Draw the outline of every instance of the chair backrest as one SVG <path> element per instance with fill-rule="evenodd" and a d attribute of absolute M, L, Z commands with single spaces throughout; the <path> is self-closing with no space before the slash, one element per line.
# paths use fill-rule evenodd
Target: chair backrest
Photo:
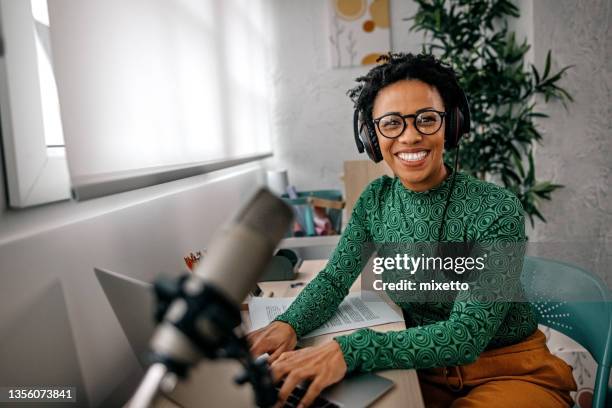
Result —
<path fill-rule="evenodd" d="M 596 276 L 578 267 L 561 262 L 542 258 L 526 256 L 521 277 L 527 300 L 532 303 L 538 322 L 561 332 L 578 342 L 587 349 L 599 365 L 610 366 L 612 359 L 612 298 L 606 285 Z"/>

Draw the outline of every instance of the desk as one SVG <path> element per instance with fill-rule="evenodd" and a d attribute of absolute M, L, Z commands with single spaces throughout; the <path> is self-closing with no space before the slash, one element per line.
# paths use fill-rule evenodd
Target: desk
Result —
<path fill-rule="evenodd" d="M 424 407 L 416 370 L 384 370 L 376 373 L 391 380 L 396 384 L 394 388 L 377 400 L 373 407 L 378 408 L 394 408 L 398 407 L 415 408 L 420 408 Z M 216 405 L 216 399 L 224 393 L 233 391 L 222 391 L 219 387 L 231 387 L 231 375 L 226 374 L 230 371 L 235 371 L 235 367 L 228 367 L 233 363 L 205 362 L 193 371 L 197 371 L 186 385 L 190 388 L 189 393 L 201 392 L 203 406 L 215 407 L 224 405 Z M 289 284 L 297 282 L 309 282 L 325 265 L 327 261 L 319 260 L 304 261 L 296 280 L 290 281 L 267 282 L 259 283 L 266 297 L 273 293 L 275 297 L 289 297 L 296 296 L 305 286 L 291 288 Z M 335 333 L 301 340 L 300 345 L 309 346 L 319 344 L 330 340 L 340 333 Z M 372 329 L 380 331 L 401 330 L 405 328 L 404 322 L 376 326 Z M 239 392 L 244 401 L 253 401 L 248 385 L 241 388 Z M 215 382 L 215 395 L 202 390 L 203 382 Z M 164 408 L 177 407 L 166 399 L 159 399 L 154 406 Z M 243 320 L 246 326 L 250 327 L 250 320 L 247 312 L 243 312 Z M 359 277 L 350 291 L 360 291 L 360 281 Z M 401 310 L 395 305 L 391 306 L 401 314 Z M 218 375 L 223 370 L 223 376 Z M 234 395 L 238 390 L 233 390 Z"/>

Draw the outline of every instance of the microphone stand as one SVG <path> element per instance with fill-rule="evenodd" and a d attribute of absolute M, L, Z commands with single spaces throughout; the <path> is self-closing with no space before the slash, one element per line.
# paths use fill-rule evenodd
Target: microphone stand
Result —
<path fill-rule="evenodd" d="M 129 407 L 150 407 L 159 389 L 162 388 L 161 385 L 168 371 L 165 365 L 161 363 L 155 363 L 149 367 L 139 387 L 129 403 Z"/>
<path fill-rule="evenodd" d="M 250 353 L 249 346 L 240 328 L 241 320 L 239 308 L 214 286 L 204 283 L 197 275 L 185 276 L 175 279 L 163 278 L 156 281 L 154 286 L 157 300 L 156 319 L 159 323 L 151 342 L 153 364 L 149 368 L 130 403 L 130 408 L 140 408 L 149 407 L 160 389 L 166 392 L 173 390 L 179 378 L 185 378 L 190 368 L 194 366 L 203 358 L 230 358 L 239 361 L 246 371 L 234 379 L 240 385 L 250 382 L 254 390 L 257 407 L 269 407 L 277 402 L 277 392 L 266 359 L 254 359 Z"/>
<path fill-rule="evenodd" d="M 241 320 L 239 304 L 254 285 L 270 260 L 272 252 L 291 224 L 294 212 L 288 205 L 264 188 L 257 191 L 249 203 L 240 211 L 231 225 L 211 243 L 209 253 L 193 274 L 174 279 L 160 279 L 154 285 L 157 302 L 155 318 L 158 323 L 150 343 L 153 364 L 148 370 L 132 401 L 131 408 L 148 407 L 159 389 L 173 389 L 179 378 L 184 378 L 190 369 L 203 359 L 229 358 L 238 360 L 246 371 L 234 380 L 239 384 L 250 382 L 254 389 L 257 406 L 266 407 L 276 404 L 277 394 L 266 360 L 254 360 L 250 353 L 249 346 L 240 328 Z"/>

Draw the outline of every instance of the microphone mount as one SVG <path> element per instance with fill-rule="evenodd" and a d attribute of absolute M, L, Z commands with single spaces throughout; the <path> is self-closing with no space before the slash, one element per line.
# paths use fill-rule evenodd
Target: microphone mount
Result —
<path fill-rule="evenodd" d="M 277 393 L 266 359 L 254 359 L 240 327 L 241 317 L 239 308 L 218 289 L 193 275 L 187 274 L 176 278 L 159 278 L 154 285 L 156 300 L 155 319 L 165 335 L 153 338 L 153 352 L 149 355 L 153 367 L 165 366 L 166 371 L 164 375 L 156 374 L 157 386 L 148 385 L 148 392 L 142 389 L 148 381 L 144 381 L 132 400 L 131 407 L 149 406 L 164 378 L 178 377 L 182 379 L 187 377 L 189 369 L 203 357 L 213 360 L 221 358 L 237 360 L 244 367 L 244 372 L 235 378 L 236 384 L 242 385 L 248 382 L 253 388 L 257 406 L 266 407 L 274 405 L 277 400 Z M 171 341 L 175 337 L 188 339 L 189 345 L 181 344 L 181 341 Z M 162 347 L 155 347 L 156 343 Z M 168 344 L 169 338 L 172 346 Z"/>

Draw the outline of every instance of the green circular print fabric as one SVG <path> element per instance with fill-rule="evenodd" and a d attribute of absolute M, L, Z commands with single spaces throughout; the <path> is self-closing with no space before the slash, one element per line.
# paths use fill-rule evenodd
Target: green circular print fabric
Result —
<path fill-rule="evenodd" d="M 522 267 L 511 259 L 493 255 L 493 267 L 478 277 L 482 290 L 459 291 L 454 301 L 405 302 L 400 299 L 393 299 L 405 312 L 407 326 L 405 330 L 380 333 L 370 329 L 361 329 L 351 334 L 336 337 L 344 356 L 349 371 L 368 371 L 397 368 L 429 368 L 470 364 L 485 350 L 521 342 L 538 328 L 530 303 L 491 300 L 490 294 L 505 283 L 502 276 L 513 276 L 506 271 Z M 300 337 L 320 326 L 332 316 L 363 269 L 363 247 L 369 243 L 412 243 L 437 241 L 443 214 L 452 176 L 433 189 L 423 192 L 414 192 L 404 187 L 399 179 L 383 176 L 370 184 L 360 196 L 337 246 L 325 268 L 307 285 L 288 309 L 276 319 L 290 324 Z M 447 211 L 441 238 L 443 242 L 513 243 L 526 241 L 523 210 L 518 200 L 511 192 L 493 184 L 476 179 L 458 171 Z"/>

